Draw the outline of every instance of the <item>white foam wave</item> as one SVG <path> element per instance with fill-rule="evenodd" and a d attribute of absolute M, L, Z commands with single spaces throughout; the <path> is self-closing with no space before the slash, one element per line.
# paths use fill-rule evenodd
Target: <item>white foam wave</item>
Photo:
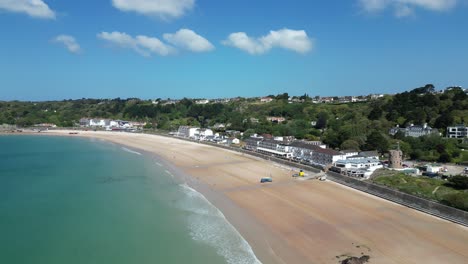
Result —
<path fill-rule="evenodd" d="M 143 155 L 140 153 L 127 148 L 123 147 L 122 146 L 122 150 L 123 150 L 130 153 L 138 155 Z"/>
<path fill-rule="evenodd" d="M 251 247 L 240 234 L 227 220 L 220 210 L 210 203 L 202 194 L 185 184 L 180 184 L 186 196 L 182 201 L 178 204 L 179 208 L 189 213 L 188 223 L 191 233 L 193 239 L 207 244 L 216 249 L 218 254 L 224 257 L 229 264 L 260 264 Z"/>
<path fill-rule="evenodd" d="M 174 177 L 174 176 L 170 171 L 166 170 L 165 169 L 166 174 L 170 175 L 173 179 Z"/>

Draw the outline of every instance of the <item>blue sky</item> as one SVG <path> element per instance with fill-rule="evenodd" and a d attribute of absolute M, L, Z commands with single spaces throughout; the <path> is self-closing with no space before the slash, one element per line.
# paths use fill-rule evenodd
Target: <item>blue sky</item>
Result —
<path fill-rule="evenodd" d="M 0 0 L 0 92 L 0 100 L 59 100 L 63 99 L 133 97 L 146 98 L 216 98 L 242 96 L 259 96 L 287 92 L 292 95 L 356 95 L 374 93 L 395 93 L 432 83 L 439 89 L 452 85 L 468 86 L 467 64 L 468 60 L 468 3 L 464 0 L 331 0 L 324 1 L 298 0 L 247 0 L 225 1 L 199 0 L 91 0 L 74 1 L 52 0 Z"/>

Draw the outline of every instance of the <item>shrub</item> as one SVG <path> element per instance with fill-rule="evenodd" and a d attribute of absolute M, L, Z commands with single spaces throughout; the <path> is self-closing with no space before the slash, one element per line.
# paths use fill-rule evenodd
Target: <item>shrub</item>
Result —
<path fill-rule="evenodd" d="M 463 190 L 468 189 L 468 177 L 459 175 L 457 176 L 453 176 L 448 179 L 448 181 L 447 185 L 456 189 L 460 189 Z"/>

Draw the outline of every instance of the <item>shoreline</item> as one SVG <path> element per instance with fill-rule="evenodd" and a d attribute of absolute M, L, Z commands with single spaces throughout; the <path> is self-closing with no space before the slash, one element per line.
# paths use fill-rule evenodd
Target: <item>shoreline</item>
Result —
<path fill-rule="evenodd" d="M 273 251 L 265 239 L 258 239 L 261 237 L 270 237 L 270 239 L 279 239 L 261 226 L 255 219 L 251 217 L 241 208 L 235 204 L 227 197 L 221 193 L 211 188 L 209 184 L 199 180 L 199 178 L 187 174 L 167 159 L 156 153 L 147 150 L 123 143 L 90 135 L 69 134 L 69 131 L 57 131 L 57 133 L 41 132 L 41 133 L 30 131 L 24 131 L 20 133 L 0 133 L 0 136 L 5 135 L 30 136 L 45 136 L 76 137 L 88 139 L 96 139 L 108 143 L 115 144 L 131 152 L 138 151 L 136 152 L 151 159 L 173 175 L 179 184 L 186 184 L 207 199 L 209 203 L 218 209 L 226 219 L 246 242 L 254 255 L 261 263 L 276 264 L 283 264 L 287 263 L 280 259 Z M 122 132 L 112 132 L 120 135 Z"/>
<path fill-rule="evenodd" d="M 239 207 L 231 201 L 223 194 L 214 190 L 207 184 L 194 177 L 187 174 L 177 167 L 159 155 L 140 149 L 135 149 L 141 151 L 143 155 L 150 157 L 162 167 L 171 173 L 180 184 L 184 184 L 198 192 L 223 214 L 226 219 L 246 242 L 253 251 L 254 255 L 261 263 L 282 264 L 287 263 L 281 260 L 278 260 L 275 254 L 271 255 L 271 248 L 262 245 L 263 241 L 258 241 L 255 237 L 267 235 L 266 230 L 262 230 L 263 228 L 256 220 L 250 217 Z M 127 147 L 129 146 L 117 142 L 116 144 Z"/>
<path fill-rule="evenodd" d="M 227 150 L 160 136 L 105 132 L 80 131 L 79 135 L 69 135 L 67 131 L 50 131 L 39 133 L 24 133 L 26 135 L 72 136 L 97 138 L 149 153 L 165 163 L 172 171 L 185 177 L 192 187 L 204 195 L 213 205 L 219 209 L 250 245 L 258 259 L 264 263 L 337 263 L 341 256 L 351 255 L 358 256 L 365 253 L 371 256 L 370 263 L 416 263 L 425 257 L 426 263 L 464 263 L 468 262 L 468 229 L 457 225 L 369 195 L 329 182 L 306 181 L 300 182 L 291 179 L 289 170 L 266 161 L 242 155 Z M 259 186 L 258 179 L 267 173 L 273 174 L 275 180 L 273 184 Z M 8 135 L 19 135 L 23 133 L 10 133 Z"/>

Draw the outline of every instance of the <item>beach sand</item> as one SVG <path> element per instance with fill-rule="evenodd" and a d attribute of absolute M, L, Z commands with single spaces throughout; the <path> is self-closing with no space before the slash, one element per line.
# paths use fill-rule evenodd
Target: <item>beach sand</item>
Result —
<path fill-rule="evenodd" d="M 287 167 L 246 155 L 223 149 L 161 136 L 125 133 L 80 131 L 76 136 L 98 138 L 152 153 L 164 160 L 173 169 L 190 176 L 189 184 L 202 193 L 217 207 L 223 212 L 228 219 L 251 245 L 257 256 L 263 263 L 336 263 L 348 256 L 370 255 L 370 263 L 446 263 L 457 264 L 468 263 L 468 228 L 420 212 L 329 181 L 302 181 L 294 179 L 290 176 L 296 172 Z M 266 184 L 259 184 L 260 177 L 271 176 L 274 183 Z M 68 135 L 68 131 L 48 131 L 47 135 Z"/>

